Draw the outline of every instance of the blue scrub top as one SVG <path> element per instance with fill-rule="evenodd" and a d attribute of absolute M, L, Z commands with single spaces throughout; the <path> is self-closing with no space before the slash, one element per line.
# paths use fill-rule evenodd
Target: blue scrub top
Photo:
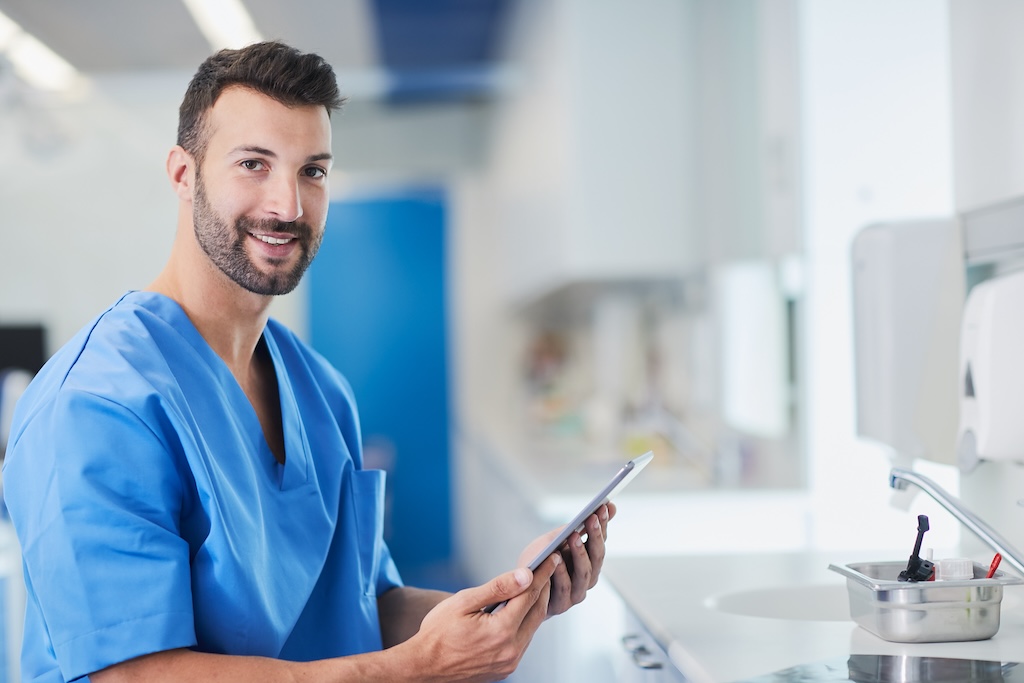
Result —
<path fill-rule="evenodd" d="M 311 660 L 381 649 L 376 596 L 402 583 L 382 536 L 384 472 L 363 470 L 358 418 L 350 388 L 337 371 L 284 327 L 270 320 L 263 335 L 277 371 L 287 462 L 278 464 L 266 442 L 255 411 L 236 380 L 173 300 L 154 293 L 130 292 L 83 330 L 48 362 L 19 402 L 3 472 L 4 494 L 22 546 L 28 597 L 22 660 L 23 680 L 67 681 L 136 656 L 185 646 L 206 652 Z"/>

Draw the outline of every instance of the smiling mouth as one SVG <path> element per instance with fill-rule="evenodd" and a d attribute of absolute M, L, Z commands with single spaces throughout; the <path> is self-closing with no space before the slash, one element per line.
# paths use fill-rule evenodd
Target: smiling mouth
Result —
<path fill-rule="evenodd" d="M 265 243 L 272 245 L 281 245 L 286 244 L 296 239 L 294 236 L 284 237 L 274 237 L 274 236 L 249 233 L 253 237 Z"/>

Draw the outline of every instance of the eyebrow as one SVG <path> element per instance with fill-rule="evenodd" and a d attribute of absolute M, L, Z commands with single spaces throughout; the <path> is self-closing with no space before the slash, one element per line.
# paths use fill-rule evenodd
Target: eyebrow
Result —
<path fill-rule="evenodd" d="M 271 150 L 255 145 L 242 145 L 230 150 L 232 154 L 241 152 L 252 153 L 277 159 L 278 155 Z M 326 160 L 333 160 L 333 155 L 329 152 L 324 152 L 311 155 L 306 158 L 306 162 L 309 163 Z"/>

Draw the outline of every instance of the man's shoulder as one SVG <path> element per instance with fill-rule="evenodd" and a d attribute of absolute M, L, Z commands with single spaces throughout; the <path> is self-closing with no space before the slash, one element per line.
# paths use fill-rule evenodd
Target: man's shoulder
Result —
<path fill-rule="evenodd" d="M 24 397 L 26 403 L 43 402 L 65 390 L 76 390 L 99 395 L 132 395 L 127 389 L 141 382 L 152 383 L 154 378 L 172 371 L 168 360 L 171 356 L 194 354 L 185 335 L 175 328 L 175 321 L 135 299 L 130 292 L 94 318 L 56 352 L 46 363 L 33 380 Z"/>

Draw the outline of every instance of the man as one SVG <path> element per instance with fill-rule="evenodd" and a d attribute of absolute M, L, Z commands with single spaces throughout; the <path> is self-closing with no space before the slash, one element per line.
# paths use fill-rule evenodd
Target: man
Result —
<path fill-rule="evenodd" d="M 323 60 L 274 42 L 216 54 L 203 64 L 190 84 L 180 110 L 178 142 L 167 158 L 167 173 L 180 202 L 176 237 L 166 267 L 146 290 L 129 292 L 59 351 L 39 374 L 19 404 L 3 475 L 7 501 L 23 550 L 28 599 L 22 665 L 25 680 L 162 681 L 483 681 L 503 678 L 513 670 L 542 620 L 581 601 L 600 573 L 611 504 L 587 521 L 587 543 L 576 534 L 534 572 L 521 568 L 454 595 L 403 586 L 382 536 L 383 473 L 363 470 L 358 421 L 349 386 L 332 367 L 267 314 L 273 296 L 293 290 L 321 244 L 328 204 L 327 175 L 332 161 L 330 111 L 341 104 L 333 72 Z M 507 599 L 506 607 L 488 614 L 483 607 Z M 548 539 L 540 538 L 523 553 L 526 559 Z"/>

